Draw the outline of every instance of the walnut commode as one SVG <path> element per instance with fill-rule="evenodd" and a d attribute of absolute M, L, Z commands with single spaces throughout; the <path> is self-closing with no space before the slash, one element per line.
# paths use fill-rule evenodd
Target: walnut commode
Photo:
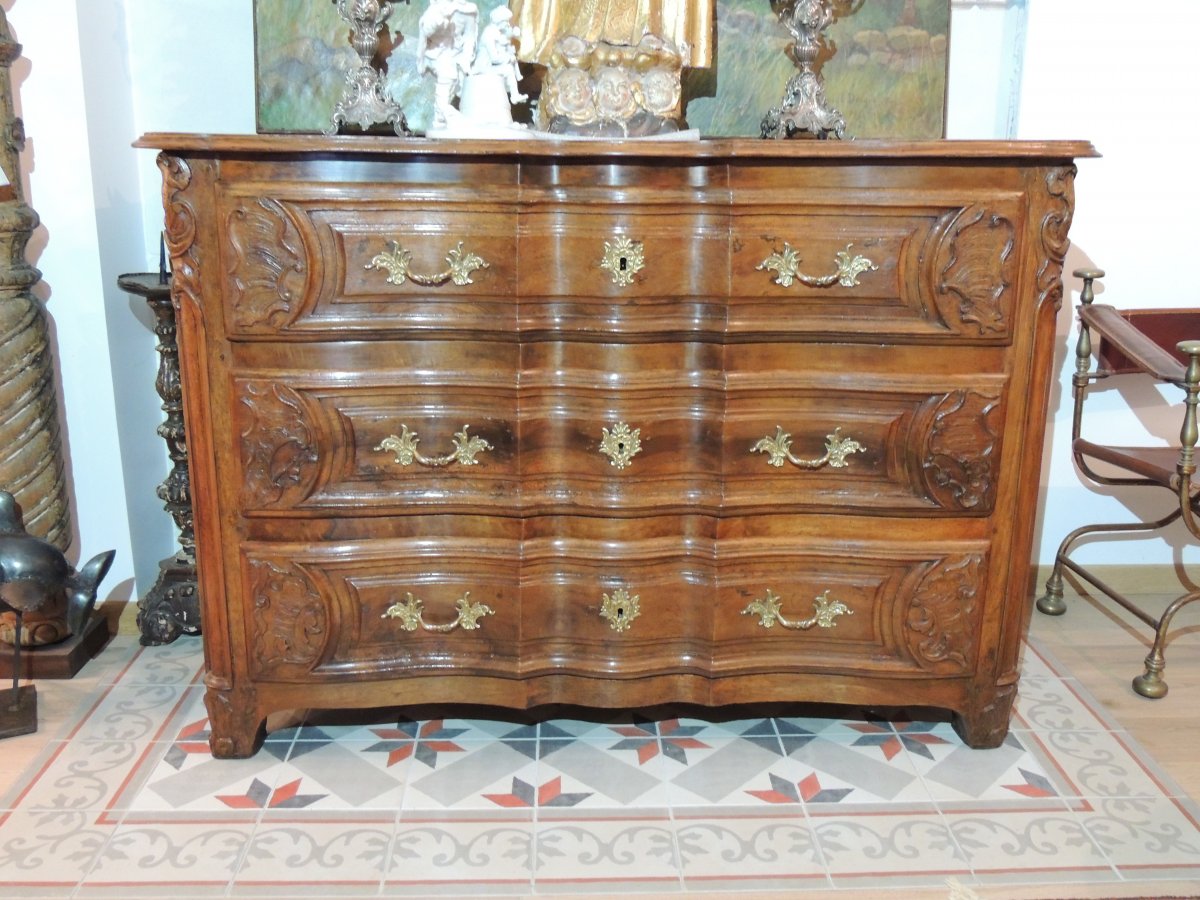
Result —
<path fill-rule="evenodd" d="M 632 707 L 668 702 L 808 701 L 946 707 L 970 746 L 996 746 L 1007 731 L 1029 612 L 1028 578 L 1055 327 L 1077 156 L 1093 154 L 1088 143 L 490 142 L 157 134 L 139 141 L 160 155 L 190 442 L 212 749 L 221 758 L 253 754 L 272 711 L 464 701 L 521 708 L 553 703 Z"/>

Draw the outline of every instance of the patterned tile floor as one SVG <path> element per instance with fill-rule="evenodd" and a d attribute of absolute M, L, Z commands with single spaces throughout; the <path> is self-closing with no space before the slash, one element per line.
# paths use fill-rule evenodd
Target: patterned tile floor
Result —
<path fill-rule="evenodd" d="M 773 892 L 871 896 L 1027 896 L 1036 885 L 1087 886 L 1094 895 L 1156 894 L 1155 885 L 1200 884 L 1200 812 L 1073 681 L 1033 645 L 1027 649 L 1017 717 L 1006 744 L 991 752 L 966 749 L 945 721 L 835 713 L 846 718 L 776 715 L 774 710 L 735 719 L 560 718 L 532 723 L 518 720 L 310 714 L 271 733 L 261 752 L 249 760 L 220 761 L 210 758 L 199 674 L 200 640 L 188 637 L 164 648 L 137 648 L 130 637 L 118 637 L 90 667 L 102 668 L 78 712 L 0 801 L 0 898 L 301 897 L 730 893 L 737 896 Z"/>

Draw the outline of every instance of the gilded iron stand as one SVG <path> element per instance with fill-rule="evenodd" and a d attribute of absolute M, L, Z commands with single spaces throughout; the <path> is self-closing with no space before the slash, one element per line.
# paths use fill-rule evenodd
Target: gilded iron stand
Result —
<path fill-rule="evenodd" d="M 126 292 L 144 297 L 156 317 L 155 330 L 160 363 L 155 385 L 166 417 L 156 431 L 167 443 L 172 469 L 157 491 L 180 533 L 180 550 L 175 556 L 160 561 L 160 572 L 155 584 L 138 602 L 137 622 L 143 646 L 173 642 L 181 633 L 198 634 L 201 629 L 197 584 L 187 445 L 182 410 L 182 392 L 180 383 L 175 315 L 170 295 L 170 279 L 164 272 L 120 275 L 117 283 Z"/>

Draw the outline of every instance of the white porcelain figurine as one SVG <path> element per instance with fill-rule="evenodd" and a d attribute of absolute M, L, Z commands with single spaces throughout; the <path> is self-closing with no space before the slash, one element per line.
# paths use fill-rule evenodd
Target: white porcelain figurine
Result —
<path fill-rule="evenodd" d="M 436 80 L 433 123 L 427 133 L 432 136 L 494 138 L 527 136 L 526 127 L 513 123 L 511 106 L 528 99 L 517 87 L 521 76 L 517 60 L 520 30 L 512 24 L 512 11 L 506 5 L 493 8 L 476 44 L 474 33 L 466 34 L 466 16 L 459 25 L 455 19 L 456 11 L 469 4 L 462 0 L 434 0 L 421 19 L 421 71 L 433 72 Z M 445 65 L 433 56 L 434 48 L 444 45 L 461 47 L 453 54 L 454 66 Z M 469 66 L 463 67 L 464 54 L 469 46 L 473 53 Z M 455 12 L 443 9 L 453 3 Z"/>
<path fill-rule="evenodd" d="M 430 0 L 429 5 L 418 21 L 419 37 L 417 50 L 418 72 L 433 74 L 435 81 L 434 107 L 431 130 L 444 130 L 457 120 L 459 112 L 453 105 L 453 101 L 459 94 L 465 77 L 470 71 L 474 61 L 478 31 L 478 10 L 475 4 L 464 0 Z"/>

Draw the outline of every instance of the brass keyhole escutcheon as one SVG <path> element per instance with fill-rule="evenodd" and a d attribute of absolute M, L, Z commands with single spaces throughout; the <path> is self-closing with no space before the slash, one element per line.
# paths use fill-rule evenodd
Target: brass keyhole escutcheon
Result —
<path fill-rule="evenodd" d="M 610 626 L 614 631 L 621 632 L 628 630 L 633 620 L 640 616 L 640 599 L 638 595 L 631 595 L 624 587 L 614 590 L 611 595 L 607 593 L 602 594 L 602 602 L 600 612 L 600 616 L 609 622 Z"/>
<path fill-rule="evenodd" d="M 625 422 L 618 422 L 613 425 L 611 432 L 608 427 L 602 427 L 602 439 L 599 446 L 600 452 L 609 457 L 610 465 L 618 469 L 624 469 L 629 466 L 631 460 L 641 450 L 640 429 L 631 429 Z"/>
<path fill-rule="evenodd" d="M 623 235 L 619 235 L 612 241 L 605 241 L 603 255 L 598 266 L 609 273 L 613 284 L 622 287 L 632 284 L 635 276 L 644 266 L 644 255 L 642 243 L 631 239 Z"/>

